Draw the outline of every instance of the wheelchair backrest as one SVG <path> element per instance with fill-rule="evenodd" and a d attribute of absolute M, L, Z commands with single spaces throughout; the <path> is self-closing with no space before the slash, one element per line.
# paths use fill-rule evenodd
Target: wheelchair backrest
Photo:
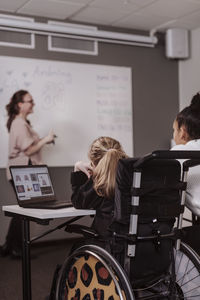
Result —
<path fill-rule="evenodd" d="M 127 159 L 122 159 L 119 161 L 116 178 L 115 204 L 114 207 L 114 217 L 115 221 L 125 224 L 129 224 L 130 220 L 130 214 L 133 213 L 139 216 L 140 219 L 149 218 L 160 218 L 175 217 L 180 212 L 179 208 L 180 204 L 180 192 L 181 184 L 180 186 L 181 166 L 177 160 L 161 159 L 155 159 L 148 162 L 139 170 L 141 174 L 141 180 L 140 187 L 133 187 L 134 175 L 137 176 L 138 170 L 135 170 L 135 163 L 139 160 L 134 158 L 129 158 Z M 132 205 L 132 197 L 139 197 L 139 205 Z"/>

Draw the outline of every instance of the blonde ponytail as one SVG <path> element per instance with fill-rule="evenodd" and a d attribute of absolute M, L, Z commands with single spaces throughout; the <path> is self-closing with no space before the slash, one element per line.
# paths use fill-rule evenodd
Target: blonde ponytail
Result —
<path fill-rule="evenodd" d="M 126 158 L 127 156 L 123 150 L 119 142 L 109 137 L 100 137 L 99 139 L 95 140 L 91 146 L 89 153 L 89 157 L 95 167 L 94 169 L 93 176 L 94 188 L 98 195 L 104 197 L 111 198 L 114 196 L 116 171 L 118 162 L 120 158 Z"/>

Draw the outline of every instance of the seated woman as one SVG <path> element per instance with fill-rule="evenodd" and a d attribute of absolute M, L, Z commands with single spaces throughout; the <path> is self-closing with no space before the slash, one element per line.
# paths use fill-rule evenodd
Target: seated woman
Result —
<path fill-rule="evenodd" d="M 112 223 L 114 200 L 115 182 L 116 170 L 119 159 L 128 157 L 118 141 L 110 137 L 100 137 L 94 141 L 90 147 L 88 155 L 90 163 L 80 161 L 75 164 L 74 171 L 71 175 L 71 181 L 73 193 L 71 199 L 75 208 L 84 209 L 88 208 L 95 209 L 96 213 L 92 227 L 102 236 L 105 237 L 109 235 L 109 225 Z"/>
<path fill-rule="evenodd" d="M 173 127 L 174 132 L 173 135 L 176 145 L 170 150 L 200 150 L 200 95 L 198 92 L 192 99 L 191 104 L 183 109 L 181 112 L 179 112 L 174 122 Z M 200 165 L 195 167 L 190 168 L 188 173 L 186 197 L 186 205 L 195 215 L 200 216 Z"/>

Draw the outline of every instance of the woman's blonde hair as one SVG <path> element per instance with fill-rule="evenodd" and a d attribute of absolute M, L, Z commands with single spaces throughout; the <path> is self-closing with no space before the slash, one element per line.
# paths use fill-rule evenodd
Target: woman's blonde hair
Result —
<path fill-rule="evenodd" d="M 101 196 L 110 198 L 114 196 L 115 185 L 115 181 L 117 165 L 118 161 L 122 158 L 126 158 L 127 156 L 122 147 L 118 141 L 110 137 L 100 137 L 94 141 L 90 147 L 88 155 L 95 168 L 94 169 L 93 176 L 94 188 L 98 195 Z"/>

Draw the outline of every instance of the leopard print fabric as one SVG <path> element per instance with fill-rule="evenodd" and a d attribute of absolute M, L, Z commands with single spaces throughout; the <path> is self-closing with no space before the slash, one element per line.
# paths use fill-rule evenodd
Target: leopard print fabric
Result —
<path fill-rule="evenodd" d="M 118 294 L 113 280 L 108 271 L 101 262 L 94 257 L 90 255 L 86 255 L 79 258 L 73 262 L 70 268 L 67 272 L 64 290 L 63 300 L 121 300 Z M 123 298 L 125 300 L 124 292 L 122 290 Z"/>

